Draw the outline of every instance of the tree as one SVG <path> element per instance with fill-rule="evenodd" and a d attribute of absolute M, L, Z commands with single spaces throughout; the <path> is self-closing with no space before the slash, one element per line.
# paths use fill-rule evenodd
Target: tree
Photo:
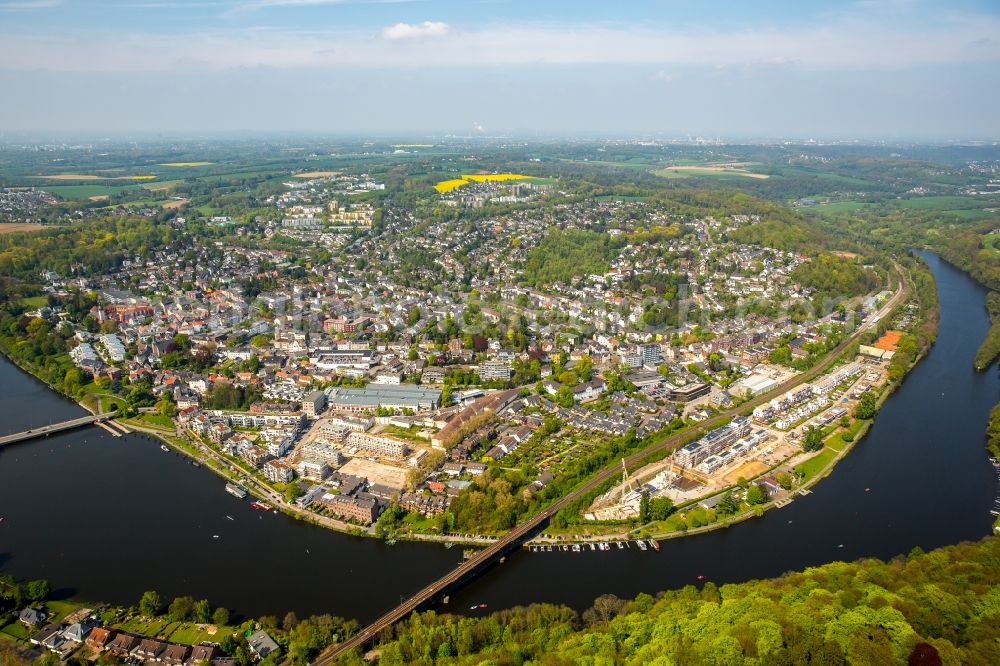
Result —
<path fill-rule="evenodd" d="M 26 588 L 26 597 L 32 602 L 39 602 L 44 600 L 49 596 L 51 589 L 49 582 L 44 579 L 39 579 L 28 582 Z"/>
<path fill-rule="evenodd" d="M 290 632 L 298 625 L 299 621 L 296 615 L 292 610 L 286 613 L 283 619 L 282 625 L 282 629 L 286 632 Z"/>
<path fill-rule="evenodd" d="M 793 481 L 791 475 L 786 472 L 781 472 L 776 475 L 776 481 L 783 489 L 788 490 L 792 489 Z"/>
<path fill-rule="evenodd" d="M 208 599 L 203 599 L 195 602 L 193 609 L 193 615 L 195 620 L 200 623 L 209 623 L 211 620 L 212 614 Z"/>
<path fill-rule="evenodd" d="M 302 491 L 297 482 L 292 481 L 286 485 L 284 496 L 287 503 L 292 503 L 302 495 Z"/>
<path fill-rule="evenodd" d="M 212 621 L 214 625 L 221 626 L 228 624 L 230 617 L 229 611 L 224 607 L 217 607 L 212 615 Z"/>
<path fill-rule="evenodd" d="M 647 524 L 650 520 L 650 497 L 648 491 L 642 491 L 640 499 L 639 520 L 641 524 Z"/>
<path fill-rule="evenodd" d="M 674 511 L 674 505 L 671 499 L 667 497 L 659 497 L 650 499 L 649 508 L 650 520 L 657 521 L 665 520 Z"/>
<path fill-rule="evenodd" d="M 170 604 L 168 608 L 168 615 L 172 621 L 177 622 L 186 621 L 194 609 L 195 603 L 192 597 L 188 596 L 176 597 Z"/>
<path fill-rule="evenodd" d="M 760 505 L 766 503 L 768 499 L 767 491 L 761 486 L 757 484 L 752 484 L 747 491 L 746 500 L 749 505 Z"/>
<path fill-rule="evenodd" d="M 739 506 L 731 492 L 726 492 L 716 506 L 716 509 L 719 515 L 730 515 L 734 514 L 738 511 Z"/>
<path fill-rule="evenodd" d="M 815 426 L 809 426 L 805 434 L 803 442 L 803 449 L 806 451 L 813 451 L 821 449 L 824 445 L 822 431 Z"/>
<path fill-rule="evenodd" d="M 149 617 L 155 616 L 159 613 L 162 603 L 160 596 L 156 591 L 149 590 L 143 593 L 139 603 L 139 609 L 142 614 Z"/>
<path fill-rule="evenodd" d="M 863 394 L 855 408 L 855 417 L 862 420 L 866 419 L 870 419 L 874 417 L 877 411 L 877 398 L 873 392 L 869 391 Z"/>

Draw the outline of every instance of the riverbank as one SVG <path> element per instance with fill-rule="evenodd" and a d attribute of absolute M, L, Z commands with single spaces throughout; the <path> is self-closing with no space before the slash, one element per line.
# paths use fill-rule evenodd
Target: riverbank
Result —
<path fill-rule="evenodd" d="M 825 429 L 822 447 L 812 455 L 799 454 L 776 462 L 744 481 L 742 486 L 732 486 L 687 502 L 675 508 L 669 518 L 635 527 L 634 522 L 594 521 L 573 524 L 561 529 L 549 529 L 525 545 L 542 545 L 572 543 L 591 543 L 612 540 L 673 539 L 720 530 L 790 505 L 796 498 L 805 496 L 835 468 L 867 433 L 875 420 L 871 418 L 854 418 L 847 426 L 835 425 Z M 916 288 L 912 274 L 900 272 L 900 290 L 876 316 L 881 326 L 898 316 L 907 302 L 907 294 L 914 294 L 925 317 L 914 325 L 914 329 L 929 325 L 932 330 L 931 345 L 939 316 L 936 289 L 928 295 Z M 707 506 L 716 506 L 722 498 L 744 490 L 760 479 L 772 479 L 777 471 L 784 468 L 789 475 L 789 485 L 771 494 L 766 502 L 755 504 L 736 500 L 737 512 L 723 516 Z M 887 383 L 881 387 L 875 406 L 876 412 L 926 354 L 925 348 L 894 379 L 891 372 Z M 824 361 L 824 365 L 848 359 L 856 353 L 856 345 L 852 345 L 844 352 Z M 796 477 L 800 479 L 798 484 L 791 483 Z M 823 465 L 816 468 L 817 459 Z"/>
<path fill-rule="evenodd" d="M 363 536 L 384 539 L 391 543 L 403 540 L 484 546 L 499 540 L 503 535 L 463 534 L 434 534 L 404 531 L 394 531 L 384 535 L 375 525 L 364 528 L 312 510 L 286 499 L 280 489 L 266 482 L 257 470 L 250 469 L 240 460 L 225 456 L 189 430 L 178 427 L 173 431 L 125 419 L 126 426 L 158 439 L 171 448 L 194 460 L 228 481 L 240 483 L 256 498 L 266 501 L 280 511 L 296 519 L 355 536 Z M 853 349 L 856 342 L 868 328 L 867 323 L 811 370 L 796 377 L 776 391 L 782 391 L 827 370 L 835 362 Z M 667 446 L 666 442 L 679 444 L 704 433 L 708 423 L 692 425 L 661 442 L 652 444 L 642 451 L 647 456 L 663 455 L 675 445 Z M 899 279 L 898 290 L 879 312 L 876 319 L 882 320 L 902 302 L 910 291 L 907 278 L 897 264 Z M 740 514 L 718 526 L 722 527 L 760 514 L 764 510 L 788 504 L 784 501 L 759 505 L 748 511 L 746 516 Z M 719 415 L 715 420 L 747 412 L 768 395 L 760 396 L 742 406 Z M 846 447 L 845 451 L 838 451 L 828 468 L 839 461 L 851 447 Z M 561 540 L 588 540 L 585 535 L 564 535 Z M 670 538 L 706 531 L 684 529 Z M 825 475 L 821 474 L 810 479 L 809 488 Z M 92 409 L 81 400 L 77 401 L 84 409 Z"/>

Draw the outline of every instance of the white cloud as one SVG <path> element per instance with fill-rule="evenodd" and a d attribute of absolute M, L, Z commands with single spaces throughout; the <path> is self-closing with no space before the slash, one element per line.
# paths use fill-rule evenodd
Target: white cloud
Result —
<path fill-rule="evenodd" d="M 434 21 L 425 21 L 418 24 L 399 23 L 383 28 L 382 35 L 385 39 L 392 40 L 400 40 L 431 37 L 439 37 L 447 35 L 451 31 L 450 27 L 447 23 Z"/>

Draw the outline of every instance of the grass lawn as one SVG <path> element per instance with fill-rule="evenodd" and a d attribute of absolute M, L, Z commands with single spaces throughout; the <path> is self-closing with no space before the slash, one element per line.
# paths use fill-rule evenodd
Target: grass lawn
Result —
<path fill-rule="evenodd" d="M 389 424 L 384 426 L 382 432 L 385 434 L 390 435 L 411 441 L 426 444 L 429 440 L 418 435 L 418 429 L 414 428 L 403 428 Z"/>
<path fill-rule="evenodd" d="M 43 295 L 40 296 L 28 297 L 21 299 L 25 306 L 32 309 L 36 309 L 48 305 L 48 297 Z"/>
<path fill-rule="evenodd" d="M 3 627 L 0 632 L 14 640 L 19 641 L 27 641 L 30 637 L 30 630 L 18 620 L 14 620 L 13 622 Z"/>
<path fill-rule="evenodd" d="M 159 636 L 170 623 L 168 619 L 156 619 L 150 620 L 140 617 L 136 617 L 118 625 L 117 628 L 130 632 L 152 637 Z"/>
<path fill-rule="evenodd" d="M 71 601 L 53 601 L 49 600 L 45 604 L 50 613 L 49 622 L 57 622 L 68 615 L 86 606 L 83 604 Z"/>
<path fill-rule="evenodd" d="M 170 625 L 164 629 L 164 634 L 170 641 L 190 645 L 195 645 L 204 641 L 217 642 L 223 637 L 235 632 L 235 628 L 231 627 L 221 627 L 213 634 L 203 629 L 199 629 L 194 623 L 186 622 L 184 623 L 175 623 Z"/>
<path fill-rule="evenodd" d="M 152 426 L 167 429 L 173 431 L 175 428 L 173 421 L 170 417 L 157 413 L 142 413 L 138 419 Z"/>
<path fill-rule="evenodd" d="M 797 472 L 803 476 L 803 481 L 809 481 L 825 467 L 838 453 L 835 449 L 826 446 L 821 452 L 812 458 L 802 463 L 795 468 Z"/>
<path fill-rule="evenodd" d="M 97 409 L 97 398 L 100 397 L 101 401 L 101 407 L 106 411 L 111 409 L 113 404 L 117 404 L 120 410 L 127 406 L 124 400 L 102 389 L 92 382 L 81 387 L 81 394 L 80 401 L 92 409 Z"/>

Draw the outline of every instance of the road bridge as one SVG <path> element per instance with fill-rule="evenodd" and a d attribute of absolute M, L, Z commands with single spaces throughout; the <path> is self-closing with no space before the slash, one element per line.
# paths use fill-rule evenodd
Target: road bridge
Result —
<path fill-rule="evenodd" d="M 102 423 L 118 415 L 115 411 L 101 414 L 90 415 L 54 424 L 47 425 L 17 433 L 4 436 L 0 436 L 0 447 L 25 441 L 94 424 Z"/>

